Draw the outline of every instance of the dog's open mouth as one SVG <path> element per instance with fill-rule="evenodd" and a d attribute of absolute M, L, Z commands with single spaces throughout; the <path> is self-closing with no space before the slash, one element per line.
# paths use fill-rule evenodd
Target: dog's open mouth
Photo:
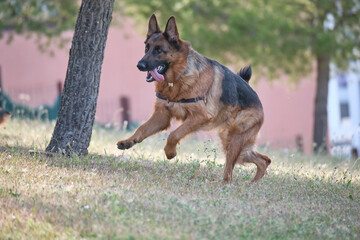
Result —
<path fill-rule="evenodd" d="M 152 70 L 147 72 L 147 74 L 146 81 L 149 82 L 155 81 L 160 82 L 164 81 L 164 75 L 168 68 L 168 65 L 164 64 L 159 65 L 159 66 Z"/>

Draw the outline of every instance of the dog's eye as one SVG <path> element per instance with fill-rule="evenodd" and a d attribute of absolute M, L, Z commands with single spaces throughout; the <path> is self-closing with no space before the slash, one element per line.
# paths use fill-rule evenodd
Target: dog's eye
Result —
<path fill-rule="evenodd" d="M 158 46 L 156 46 L 154 50 L 155 50 L 156 53 L 161 53 L 162 51 L 160 47 Z"/>
<path fill-rule="evenodd" d="M 148 47 L 145 47 L 145 53 L 147 53 L 149 49 Z"/>

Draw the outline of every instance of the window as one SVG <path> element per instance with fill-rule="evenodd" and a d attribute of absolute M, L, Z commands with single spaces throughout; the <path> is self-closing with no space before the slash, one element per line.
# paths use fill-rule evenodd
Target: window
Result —
<path fill-rule="evenodd" d="M 350 117 L 349 108 L 349 104 L 346 102 L 342 102 L 344 103 L 340 103 L 340 115 L 341 119 L 348 118 Z"/>
<path fill-rule="evenodd" d="M 347 79 L 345 74 L 339 74 L 338 77 L 338 84 L 340 88 L 347 88 Z"/>

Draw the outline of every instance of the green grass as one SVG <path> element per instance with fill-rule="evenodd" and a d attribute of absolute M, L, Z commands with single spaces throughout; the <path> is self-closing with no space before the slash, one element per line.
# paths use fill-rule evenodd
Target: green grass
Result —
<path fill-rule="evenodd" d="M 60 156 L 50 157 L 29 154 L 27 150 L 34 149 L 43 150 L 49 142 L 54 124 L 14 119 L 0 129 L 0 239 L 360 239 L 360 161 L 352 160 L 343 160 L 327 157 L 301 155 L 295 152 L 284 152 L 260 149 L 271 157 L 273 161 L 259 185 L 246 184 L 254 177 L 255 170 L 254 166 L 236 167 L 233 185 L 222 186 L 221 182 L 224 158 L 216 142 L 188 139 L 179 146 L 177 159 L 167 161 L 163 152 L 166 136 L 165 134 L 149 138 L 142 143 L 127 151 L 118 151 L 114 143 L 130 134 L 116 129 L 108 129 L 95 126 L 89 156 L 67 158 Z"/>

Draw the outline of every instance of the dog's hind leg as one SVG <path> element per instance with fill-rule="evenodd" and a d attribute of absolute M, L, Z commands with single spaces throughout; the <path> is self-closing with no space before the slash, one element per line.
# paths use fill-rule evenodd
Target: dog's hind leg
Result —
<path fill-rule="evenodd" d="M 243 164 L 249 162 L 254 163 L 257 167 L 257 172 L 252 182 L 257 182 L 264 176 L 267 166 L 272 162 L 267 156 L 257 153 L 252 150 L 256 140 L 257 135 L 263 122 L 263 114 L 262 109 L 250 109 L 241 111 L 239 115 L 231 122 L 232 124 L 224 130 L 220 134 L 226 155 L 226 162 L 224 172 L 224 183 L 231 182 L 233 170 L 236 163 Z"/>
<path fill-rule="evenodd" d="M 239 134 L 230 134 L 230 133 L 226 131 L 222 131 L 219 135 L 222 141 L 223 147 L 226 155 L 226 159 L 225 166 L 223 174 L 223 182 L 224 184 L 231 183 L 233 178 L 233 170 L 234 168 L 239 155 L 242 149 L 243 142 Z"/>
<path fill-rule="evenodd" d="M 249 129 L 244 133 L 241 136 L 245 143 L 239 156 L 237 160 L 237 163 L 241 164 L 248 163 L 253 163 L 256 165 L 257 169 L 255 177 L 252 179 L 251 183 L 258 182 L 263 177 L 266 172 L 267 167 L 268 167 L 271 162 L 270 158 L 253 150 L 253 147 L 255 143 L 257 133 L 260 128 L 260 125 L 255 125 L 255 126 L 250 129 Z"/>
<path fill-rule="evenodd" d="M 258 182 L 259 182 L 261 178 L 265 175 L 267 167 L 270 165 L 271 161 L 271 159 L 265 155 L 259 153 L 252 150 L 251 151 L 245 152 L 240 154 L 240 157 L 243 162 L 248 163 L 253 163 L 257 166 L 257 170 L 255 175 L 253 179 L 252 178 L 251 183 Z"/>

